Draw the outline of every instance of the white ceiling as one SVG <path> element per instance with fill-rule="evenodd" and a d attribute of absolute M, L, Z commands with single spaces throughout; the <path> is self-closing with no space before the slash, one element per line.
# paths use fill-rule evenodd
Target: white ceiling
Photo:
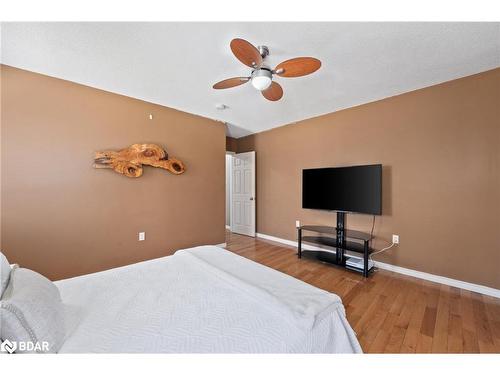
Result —
<path fill-rule="evenodd" d="M 500 23 L 3 23 L 1 34 L 2 47 L 1 63 L 76 82 L 227 122 L 229 135 L 238 137 L 391 96 L 498 67 L 500 63 Z M 269 64 L 273 67 L 283 60 L 298 56 L 314 56 L 322 61 L 322 68 L 312 75 L 299 78 L 277 78 L 284 90 L 284 98 L 278 102 L 268 102 L 249 84 L 225 90 L 212 90 L 212 84 L 225 78 L 248 75 L 250 69 L 239 62 L 231 53 L 228 42 L 237 36 L 246 39 L 255 45 L 264 44 L 270 48 Z M 215 109 L 219 102 L 229 107 L 222 111 Z"/>

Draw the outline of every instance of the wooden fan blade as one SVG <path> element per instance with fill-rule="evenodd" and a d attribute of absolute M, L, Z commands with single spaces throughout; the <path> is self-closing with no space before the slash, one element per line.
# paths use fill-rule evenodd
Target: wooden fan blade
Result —
<path fill-rule="evenodd" d="M 225 89 L 230 88 L 241 85 L 249 81 L 249 77 L 233 77 L 235 78 L 230 78 L 219 82 L 213 85 L 214 90 L 215 89 Z"/>
<path fill-rule="evenodd" d="M 276 82 L 272 82 L 271 86 L 265 90 L 262 91 L 262 95 L 267 99 L 271 101 L 277 101 L 281 99 L 283 95 L 283 90 L 281 86 L 277 83 Z"/>
<path fill-rule="evenodd" d="M 247 41 L 243 39 L 236 38 L 231 41 L 230 46 L 231 49 L 236 58 L 244 64 L 250 67 L 254 67 L 255 65 L 260 66 L 262 62 L 262 58 L 257 48 Z"/>
<path fill-rule="evenodd" d="M 312 73 L 316 71 L 321 67 L 321 63 L 318 59 L 310 57 L 300 57 L 287 60 L 281 63 L 275 68 L 276 74 L 282 77 L 298 77 L 307 75 Z"/>

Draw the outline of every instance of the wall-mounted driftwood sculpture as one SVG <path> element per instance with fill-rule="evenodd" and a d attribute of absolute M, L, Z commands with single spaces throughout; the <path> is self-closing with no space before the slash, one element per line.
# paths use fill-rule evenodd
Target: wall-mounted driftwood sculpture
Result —
<path fill-rule="evenodd" d="M 94 168 L 110 168 L 117 172 L 129 177 L 140 177 L 143 172 L 143 165 L 149 165 L 155 167 L 162 168 L 176 175 L 181 174 L 186 170 L 183 162 L 175 158 L 169 158 L 167 152 L 161 147 L 155 144 L 133 144 L 127 148 L 117 151 L 104 151 L 95 153 Z"/>

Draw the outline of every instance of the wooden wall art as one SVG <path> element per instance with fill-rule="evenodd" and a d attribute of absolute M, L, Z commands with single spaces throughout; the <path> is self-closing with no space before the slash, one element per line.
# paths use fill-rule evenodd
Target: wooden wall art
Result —
<path fill-rule="evenodd" d="M 175 158 L 169 158 L 167 152 L 161 147 L 155 144 L 134 144 L 119 151 L 103 151 L 95 153 L 94 164 L 94 168 L 109 168 L 128 177 L 136 178 L 141 176 L 143 172 L 143 165 L 147 165 L 164 169 L 176 175 L 181 174 L 185 171 L 185 167 L 182 161 Z"/>

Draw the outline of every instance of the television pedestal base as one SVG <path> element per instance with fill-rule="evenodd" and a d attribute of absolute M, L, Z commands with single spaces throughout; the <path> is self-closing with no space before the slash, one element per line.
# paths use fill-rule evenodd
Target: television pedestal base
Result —
<path fill-rule="evenodd" d="M 346 216 L 345 212 L 337 212 L 337 216 L 336 237 L 336 247 L 342 249 L 345 247 L 346 238 L 345 225 L 346 220 Z M 336 251 L 337 258 L 337 264 L 344 264 L 345 262 L 344 255 L 344 251 Z"/>
<path fill-rule="evenodd" d="M 371 251 L 370 243 L 372 239 L 371 234 L 352 230 L 345 229 L 345 212 L 337 212 L 337 227 L 313 225 L 304 225 L 297 228 L 298 234 L 298 258 L 302 258 L 302 256 L 312 257 L 318 260 L 347 268 L 354 271 L 361 272 L 365 278 L 373 268 L 373 263 L 369 261 L 369 255 Z M 303 242 L 315 245 L 315 249 L 303 249 Z M 359 267 L 359 261 L 354 261 L 348 262 L 349 258 L 363 259 L 363 267 Z M 312 232 L 316 235 L 303 235 L 303 232 Z"/>

